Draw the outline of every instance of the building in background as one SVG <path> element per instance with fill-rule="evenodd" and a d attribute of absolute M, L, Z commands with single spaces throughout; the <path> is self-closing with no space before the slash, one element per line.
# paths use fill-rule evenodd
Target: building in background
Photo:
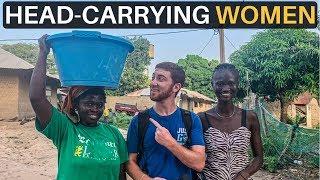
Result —
<path fill-rule="evenodd" d="M 184 88 L 182 88 L 176 98 L 176 103 L 178 107 L 192 111 L 196 113 L 200 112 L 205 111 L 211 108 L 215 102 L 214 100 L 208 97 L 197 92 L 188 90 Z M 114 110 L 116 103 L 120 103 L 124 104 L 135 105 L 138 109 L 138 110 L 142 111 L 154 105 L 154 102 L 150 100 L 150 88 L 145 88 L 140 90 L 139 90 L 128 94 L 124 96 L 108 96 L 107 99 L 106 108 Z"/>
<path fill-rule="evenodd" d="M 35 116 L 35 114 L 31 106 L 29 98 L 29 86 L 32 73 L 34 66 L 10 53 L 0 48 L 0 99 L 0 120 L 18 120 Z M 57 88 L 61 85 L 58 77 L 48 74 L 47 76 L 47 80 L 46 95 L 49 101 L 55 106 L 57 105 Z"/>

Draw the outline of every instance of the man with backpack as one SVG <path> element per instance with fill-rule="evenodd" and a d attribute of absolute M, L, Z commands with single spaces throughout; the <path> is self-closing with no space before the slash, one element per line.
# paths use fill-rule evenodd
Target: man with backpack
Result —
<path fill-rule="evenodd" d="M 156 65 L 150 86 L 150 96 L 151 100 L 155 101 L 155 105 L 149 109 L 134 116 L 129 127 L 127 138 L 129 157 L 129 162 L 127 167 L 129 175 L 134 179 L 140 180 L 155 179 L 167 179 L 171 180 L 182 179 L 191 179 L 195 171 L 201 171 L 205 163 L 205 150 L 201 122 L 198 116 L 192 112 L 184 110 L 176 106 L 175 99 L 178 93 L 183 86 L 185 81 L 185 74 L 182 68 L 171 62 L 164 62 Z"/>

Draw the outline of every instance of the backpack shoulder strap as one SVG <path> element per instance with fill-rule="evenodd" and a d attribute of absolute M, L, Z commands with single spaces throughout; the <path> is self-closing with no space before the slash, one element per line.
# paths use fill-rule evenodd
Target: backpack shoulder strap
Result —
<path fill-rule="evenodd" d="M 241 122 L 241 126 L 243 127 L 247 127 L 247 116 L 246 118 L 247 115 L 246 110 L 243 109 L 242 111 Z"/>
<path fill-rule="evenodd" d="M 147 129 L 147 124 L 148 126 L 150 116 L 149 113 L 149 109 L 146 110 L 138 113 L 138 152 L 140 152 L 142 150 L 144 137 Z"/>
<path fill-rule="evenodd" d="M 192 121 L 191 112 L 187 110 L 183 109 L 181 109 L 182 117 L 184 124 L 185 127 L 187 132 L 187 142 L 185 144 L 186 146 L 190 146 L 191 142 L 191 135 L 192 125 Z"/>
<path fill-rule="evenodd" d="M 210 126 L 208 120 L 206 112 L 201 112 L 199 113 L 198 114 L 198 115 L 200 118 L 202 124 L 203 132 L 205 132 L 209 127 Z"/>
<path fill-rule="evenodd" d="M 149 122 L 150 115 L 149 114 L 149 109 L 146 110 L 142 112 L 139 112 L 137 116 L 138 116 L 138 135 L 137 152 L 138 152 L 137 159 L 138 165 L 141 160 L 143 155 L 143 145 L 144 139 Z M 144 171 L 146 171 L 146 163 L 144 163 L 141 168 Z"/>

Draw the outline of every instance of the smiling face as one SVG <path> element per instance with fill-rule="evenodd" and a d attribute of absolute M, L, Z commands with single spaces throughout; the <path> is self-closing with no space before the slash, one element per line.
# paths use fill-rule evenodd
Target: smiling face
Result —
<path fill-rule="evenodd" d="M 164 100 L 171 97 L 172 98 L 174 99 L 176 94 L 181 88 L 181 84 L 179 83 L 174 83 L 171 77 L 171 73 L 170 72 L 160 68 L 157 68 L 153 74 L 152 79 L 150 86 L 150 99 L 157 102 Z"/>
<path fill-rule="evenodd" d="M 218 99 L 218 101 L 227 102 L 232 100 L 236 95 L 238 88 L 238 78 L 240 78 L 229 70 L 225 69 L 225 70 L 216 71 L 212 79 L 212 83 L 213 89 Z"/>
<path fill-rule="evenodd" d="M 90 125 L 95 125 L 102 115 L 105 107 L 105 99 L 103 95 L 99 94 L 88 94 L 79 100 L 78 106 L 77 108 L 80 118 L 80 120 L 82 124 L 92 126 Z"/>

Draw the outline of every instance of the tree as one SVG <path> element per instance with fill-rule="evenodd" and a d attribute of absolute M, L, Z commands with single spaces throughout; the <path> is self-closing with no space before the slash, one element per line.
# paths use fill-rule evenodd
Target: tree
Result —
<path fill-rule="evenodd" d="M 287 108 L 290 102 L 301 93 L 307 91 L 311 92 L 314 96 L 319 97 L 319 77 L 319 38 L 317 34 L 303 29 L 271 29 L 260 32 L 253 37 L 251 41 L 232 54 L 230 58 L 231 62 L 237 66 L 242 77 L 246 77 L 246 72 L 248 72 L 250 79 L 251 88 L 253 92 L 261 96 L 269 95 L 272 100 L 279 100 L 281 105 L 281 114 L 280 119 L 286 123 L 287 117 Z M 242 78 L 240 87 L 245 88 L 245 78 Z"/>
<path fill-rule="evenodd" d="M 197 55 L 188 55 L 183 59 L 179 59 L 177 64 L 183 68 L 186 74 L 186 83 L 185 87 L 190 90 L 196 91 L 207 96 L 212 98 L 215 97 L 211 85 L 212 70 L 220 63 L 216 60 L 214 60 L 210 61 Z"/>
<path fill-rule="evenodd" d="M 35 65 L 37 61 L 39 50 L 39 48 L 37 44 L 18 43 L 16 44 L 2 44 L 1 47 L 3 49 L 6 51 L 7 51 L 24 60 L 33 65 Z M 48 56 L 47 67 L 48 65 L 48 70 L 50 74 L 58 74 L 57 70 L 52 53 L 51 52 Z"/>
<path fill-rule="evenodd" d="M 149 83 L 148 75 L 146 70 L 150 64 L 150 60 L 151 60 L 148 54 L 149 47 L 150 43 L 147 39 L 141 37 L 137 37 L 130 39 L 133 44 L 134 44 L 135 50 L 130 54 L 129 55 L 126 61 L 126 63 L 120 82 L 119 88 L 116 90 L 109 90 L 106 92 L 110 95 L 124 95 L 131 92 L 147 87 L 148 87 Z"/>

